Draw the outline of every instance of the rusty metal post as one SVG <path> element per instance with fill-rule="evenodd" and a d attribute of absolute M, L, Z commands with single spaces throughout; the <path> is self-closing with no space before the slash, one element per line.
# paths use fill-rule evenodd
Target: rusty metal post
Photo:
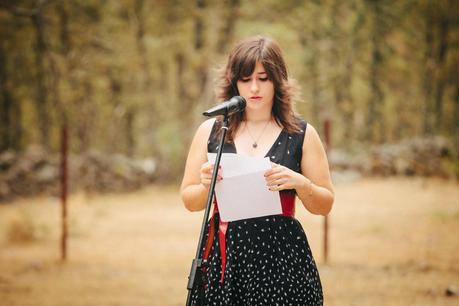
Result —
<path fill-rule="evenodd" d="M 68 167 L 67 161 L 68 155 L 68 133 L 67 126 L 68 125 L 64 124 L 61 129 L 61 183 L 61 194 L 62 218 L 61 223 L 62 227 L 61 236 L 61 260 L 66 262 L 67 256 L 67 238 L 68 234 L 67 223 L 67 189 Z"/>
<path fill-rule="evenodd" d="M 328 216 L 325 216 L 324 218 L 323 245 L 323 249 L 324 263 L 328 263 L 329 242 L 328 236 L 329 228 L 329 220 Z M 330 151 L 331 147 L 331 121 L 327 118 L 324 123 L 324 127 L 326 150 L 327 156 Z"/>

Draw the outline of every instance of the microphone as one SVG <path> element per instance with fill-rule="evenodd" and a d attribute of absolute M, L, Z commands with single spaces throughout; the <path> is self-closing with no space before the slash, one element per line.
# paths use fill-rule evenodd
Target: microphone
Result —
<path fill-rule="evenodd" d="M 230 114 L 242 111 L 246 107 L 246 103 L 245 99 L 241 96 L 235 96 L 230 99 L 231 100 L 225 101 L 223 102 L 218 105 L 211 108 L 205 112 L 204 111 L 203 115 L 208 117 L 212 117 L 220 115 L 230 115 Z"/>

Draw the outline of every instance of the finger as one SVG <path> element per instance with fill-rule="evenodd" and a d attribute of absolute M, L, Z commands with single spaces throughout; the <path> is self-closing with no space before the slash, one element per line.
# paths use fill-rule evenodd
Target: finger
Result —
<path fill-rule="evenodd" d="M 218 175 L 221 175 L 222 171 L 221 165 L 220 167 L 219 165 L 217 172 Z M 210 173 L 213 173 L 214 171 L 214 166 L 212 166 L 210 170 Z"/>
<path fill-rule="evenodd" d="M 212 175 L 206 174 L 205 174 L 201 176 L 201 180 L 202 182 L 205 181 L 210 183 L 212 179 Z M 217 175 L 217 181 L 220 181 L 224 178 L 220 175 Z"/>
<path fill-rule="evenodd" d="M 282 182 L 288 181 L 290 177 L 285 173 L 281 172 L 282 173 L 277 173 L 269 175 L 270 176 L 265 177 L 266 182 L 270 184 L 271 183 L 279 181 L 277 180 L 282 180 Z"/>
<path fill-rule="evenodd" d="M 276 180 L 278 179 L 287 177 L 284 173 L 280 172 L 281 173 L 273 173 L 265 177 L 266 182 L 267 181 L 271 181 Z"/>
<path fill-rule="evenodd" d="M 287 179 L 283 177 L 270 177 L 270 179 L 266 180 L 266 184 L 269 185 L 278 185 L 278 184 L 283 182 Z"/>
<path fill-rule="evenodd" d="M 209 162 L 206 162 L 202 164 L 201 168 L 206 168 L 211 166 L 213 165 Z"/>
<path fill-rule="evenodd" d="M 209 179 L 213 179 L 212 178 L 214 174 L 212 170 L 211 172 L 205 173 L 205 177 Z M 221 178 L 222 176 L 219 170 L 217 173 L 217 179 L 220 175 Z"/>
<path fill-rule="evenodd" d="M 212 177 L 213 173 L 213 168 L 205 168 L 204 169 L 203 168 L 201 172 L 204 176 L 205 175 L 209 177 Z M 217 175 L 223 176 L 222 175 L 221 171 L 220 169 L 217 173 Z"/>
<path fill-rule="evenodd" d="M 286 179 L 282 178 L 278 178 L 280 179 L 273 180 L 267 183 L 268 188 L 269 187 L 273 187 L 285 184 L 286 183 Z"/>
<path fill-rule="evenodd" d="M 284 182 L 283 180 L 277 179 L 279 180 L 275 180 L 267 182 L 266 184 L 268 187 L 272 186 L 276 186 L 280 184 L 283 184 Z"/>
<path fill-rule="evenodd" d="M 217 177 L 224 177 L 222 175 L 222 171 L 220 170 L 218 170 L 217 173 Z M 212 170 L 209 174 L 210 178 L 211 177 L 213 176 L 213 172 Z"/>
<path fill-rule="evenodd" d="M 206 163 L 207 164 L 203 164 L 200 169 L 200 172 L 203 173 L 208 173 L 210 168 L 209 169 L 209 165 Z"/>
<path fill-rule="evenodd" d="M 211 180 L 213 177 L 213 173 L 203 173 L 201 176 L 202 179 Z M 222 179 L 223 177 L 220 173 L 219 171 L 217 174 L 217 179 Z"/>
<path fill-rule="evenodd" d="M 284 189 L 285 189 L 284 185 L 280 184 L 282 185 L 277 185 L 269 187 L 269 190 L 272 191 L 280 191 Z"/>
<path fill-rule="evenodd" d="M 210 170 L 214 168 L 214 164 L 212 163 L 207 162 L 205 163 L 201 166 L 201 170 L 202 169 Z M 221 169 L 221 165 L 219 165 L 219 169 Z"/>
<path fill-rule="evenodd" d="M 278 166 L 279 167 L 272 168 L 266 171 L 264 175 L 266 177 L 271 175 L 277 173 L 281 172 L 283 169 L 282 167 Z"/>

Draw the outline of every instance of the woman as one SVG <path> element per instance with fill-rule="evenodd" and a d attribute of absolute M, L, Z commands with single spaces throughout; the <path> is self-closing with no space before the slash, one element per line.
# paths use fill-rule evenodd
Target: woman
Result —
<path fill-rule="evenodd" d="M 334 198 L 334 194 L 326 155 L 320 139 L 315 129 L 294 114 L 292 102 L 292 87 L 289 81 L 286 66 L 279 47 L 272 39 L 257 36 L 241 41 L 230 53 L 226 67 L 221 76 L 219 100 L 227 100 L 236 95 L 243 96 L 247 102 L 245 111 L 231 115 L 227 137 L 223 152 L 270 158 L 273 167 L 264 174 L 268 190 L 280 192 L 283 214 L 224 223 L 218 219 L 218 207 L 207 229 L 207 241 L 203 256 L 208 259 L 207 283 L 202 289 L 206 305 L 323 305 L 323 295 L 318 271 L 301 224 L 294 217 L 296 195 L 310 213 L 326 216 L 330 212 Z M 207 152 L 216 152 L 218 147 L 221 121 L 210 119 L 200 125 L 190 147 L 181 188 L 181 195 L 186 208 L 191 211 L 199 211 L 205 208 L 213 167 L 207 160 Z M 218 181 L 223 179 L 224 169 L 219 169 Z M 196 304 L 198 292 L 194 292 L 192 301 Z"/>

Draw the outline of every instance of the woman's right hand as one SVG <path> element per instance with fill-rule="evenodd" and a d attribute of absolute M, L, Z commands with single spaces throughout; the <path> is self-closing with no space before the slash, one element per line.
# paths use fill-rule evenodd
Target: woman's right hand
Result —
<path fill-rule="evenodd" d="M 212 176 L 213 169 L 215 165 L 209 162 L 207 162 L 201 165 L 200 172 L 201 184 L 205 186 L 208 190 L 210 187 Z M 221 171 L 221 166 L 219 166 L 219 168 L 217 178 L 217 182 L 221 181 L 222 180 Z"/>

